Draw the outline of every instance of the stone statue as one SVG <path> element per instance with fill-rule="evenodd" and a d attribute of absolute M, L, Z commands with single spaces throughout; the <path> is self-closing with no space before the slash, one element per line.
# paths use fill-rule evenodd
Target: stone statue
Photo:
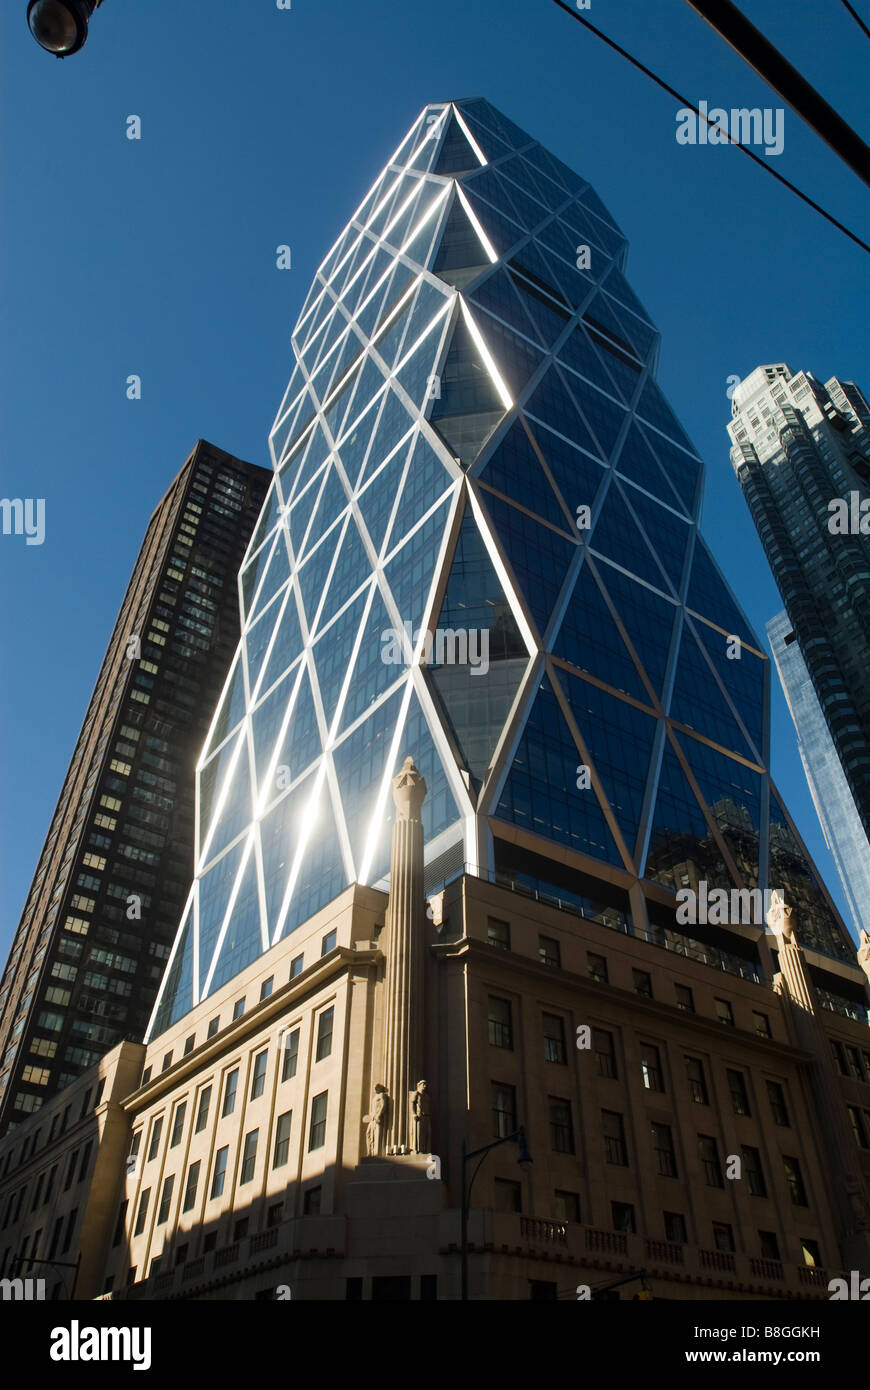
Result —
<path fill-rule="evenodd" d="M 778 892 L 774 891 L 772 897 L 771 905 L 767 914 L 767 925 L 775 933 L 780 936 L 784 942 L 794 945 L 798 945 L 794 932 L 794 910 L 786 904 Z"/>
<path fill-rule="evenodd" d="M 382 1152 L 384 1127 L 386 1116 L 388 1097 L 385 1086 L 379 1083 L 375 1085 L 372 1102 L 371 1113 L 362 1117 L 367 1124 L 366 1137 L 367 1156 L 379 1156 Z"/>
<path fill-rule="evenodd" d="M 425 780 L 414 765 L 412 757 L 408 756 L 404 760 L 403 766 L 391 783 L 393 798 L 396 809 L 396 819 L 401 820 L 418 820 L 423 801 L 426 795 L 427 787 Z"/>
<path fill-rule="evenodd" d="M 870 934 L 863 928 L 860 934 L 860 943 L 857 955 L 858 963 L 870 980 Z"/>
<path fill-rule="evenodd" d="M 431 1099 L 428 1092 L 428 1082 L 424 1079 L 420 1079 L 411 1097 L 411 1109 L 412 1151 L 418 1153 L 428 1153 L 431 1147 Z"/>

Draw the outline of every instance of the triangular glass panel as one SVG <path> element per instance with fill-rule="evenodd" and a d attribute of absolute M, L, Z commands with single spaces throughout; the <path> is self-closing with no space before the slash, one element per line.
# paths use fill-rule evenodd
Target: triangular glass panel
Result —
<path fill-rule="evenodd" d="M 241 864 L 246 842 L 242 839 L 218 861 L 199 881 L 197 916 L 198 925 L 199 969 L 198 993 L 202 996 L 229 901 Z"/>
<path fill-rule="evenodd" d="M 498 212 L 492 205 L 476 195 L 472 186 L 465 184 L 463 189 L 470 205 L 488 240 L 498 255 L 504 257 L 524 236 L 522 228 L 514 221 Z"/>
<path fill-rule="evenodd" d="M 246 559 L 253 557 L 265 540 L 277 522 L 283 503 L 276 476 L 275 475 L 270 486 L 266 503 L 261 512 L 246 553 Z"/>
<path fill-rule="evenodd" d="M 412 455 L 394 519 L 390 531 L 389 548 L 394 548 L 430 508 L 453 484 L 453 480 L 439 457 L 422 434 L 418 434 L 412 446 Z"/>
<path fill-rule="evenodd" d="M 320 633 L 311 650 L 316 672 L 327 729 L 331 727 L 342 687 L 348 672 L 368 593 L 366 588 L 355 598 L 328 629 Z"/>
<path fill-rule="evenodd" d="M 414 410 L 425 410 L 426 403 L 438 389 L 438 379 L 433 370 L 446 321 L 446 315 L 442 315 L 441 319 L 432 327 L 427 337 L 417 346 L 416 350 L 396 371 L 394 381 L 408 394 Z"/>
<path fill-rule="evenodd" d="M 750 887 L 757 886 L 761 810 L 761 774 L 753 771 L 735 759 L 726 756 L 688 736 L 681 736 L 679 742 L 688 760 L 710 812 L 730 851 L 742 880 Z"/>
<path fill-rule="evenodd" d="M 641 429 L 640 432 L 647 441 L 658 459 L 663 470 L 684 507 L 690 514 L 694 515 L 699 481 L 704 468 L 699 460 L 688 455 L 661 435 L 650 429 Z"/>
<path fill-rule="evenodd" d="M 448 284 L 460 290 L 485 269 L 490 262 L 477 233 L 471 223 L 460 199 L 454 196 L 432 265 L 432 272 Z"/>
<path fill-rule="evenodd" d="M 583 317 L 584 323 L 597 333 L 596 344 L 601 339 L 608 339 L 629 357 L 637 357 L 638 355 L 632 344 L 625 338 L 623 326 L 616 315 L 610 301 L 600 292 L 584 311 Z"/>
<path fill-rule="evenodd" d="M 581 331 L 596 348 L 609 375 L 616 384 L 619 394 L 627 403 L 634 399 L 641 377 L 642 368 L 632 355 L 625 352 L 606 336 L 585 322 Z M 608 390 L 613 394 L 613 388 L 609 386 Z"/>
<path fill-rule="evenodd" d="M 355 869 L 358 876 L 363 866 L 370 837 L 378 834 L 379 822 L 376 816 L 376 806 L 405 689 L 400 687 L 380 705 L 332 753 Z"/>
<path fill-rule="evenodd" d="M 478 475 L 481 481 L 552 523 L 565 529 L 571 525 L 541 466 L 521 420 L 517 419 L 512 423 L 507 432 L 499 441 Z"/>
<path fill-rule="evenodd" d="M 241 737 L 241 751 L 230 781 L 228 793 L 216 821 L 214 832 L 209 839 L 203 834 L 203 861 L 211 861 L 249 825 L 253 817 L 251 778 L 247 741 L 243 729 Z"/>
<path fill-rule="evenodd" d="M 304 831 L 306 818 L 315 783 L 314 771 L 279 802 L 262 820 L 260 829 L 266 904 L 266 922 L 270 941 L 275 931 L 291 872 L 299 840 Z"/>
<path fill-rule="evenodd" d="M 582 326 L 578 326 L 569 336 L 558 350 L 558 356 L 561 363 L 572 369 L 601 390 L 613 396 L 617 395 L 617 388 L 612 377 L 606 369 L 589 336 Z M 622 399 L 627 399 L 624 390 L 619 390 Z"/>
<path fill-rule="evenodd" d="M 515 507 L 487 493 L 484 500 L 498 538 L 509 560 L 517 582 L 543 636 L 564 583 L 569 568 L 577 552 L 577 545 L 551 528 L 541 525 Z"/>
<path fill-rule="evenodd" d="M 659 337 L 657 330 L 650 326 L 644 319 L 640 319 L 620 304 L 614 303 L 614 309 L 622 327 L 623 336 L 631 343 L 634 350 L 639 357 L 644 360 L 648 359 L 651 351 Z"/>
<path fill-rule="evenodd" d="M 321 908 L 340 894 L 348 882 L 328 786 L 325 780 L 317 801 L 306 813 L 306 825 L 315 827 L 304 853 L 286 918 L 281 931 L 282 939 L 308 920 Z"/>
<path fill-rule="evenodd" d="M 603 680 L 615 688 L 648 702 L 649 695 L 609 610 L 591 569 L 585 562 L 580 571 L 557 634 L 551 646 L 553 655 L 571 663 L 575 667 Z"/>
<path fill-rule="evenodd" d="M 684 886 L 683 879 L 688 872 L 691 877 L 722 887 L 731 887 L 731 882 L 720 850 L 671 744 L 666 741 L 658 778 L 644 877 L 676 890 Z"/>
<path fill-rule="evenodd" d="M 691 450 L 691 443 L 667 403 L 661 391 L 652 377 L 648 377 L 642 391 L 636 407 L 637 414 L 663 434 L 687 449 Z"/>
<path fill-rule="evenodd" d="M 656 562 L 653 553 L 637 523 L 629 510 L 616 478 L 612 477 L 611 483 L 604 500 L 602 509 L 595 522 L 588 542 L 593 550 L 665 591 L 667 586 L 662 572 Z"/>
<path fill-rule="evenodd" d="M 472 514 L 466 513 L 461 527 L 436 628 L 432 635 L 428 664 L 435 689 L 439 694 L 442 719 L 451 729 L 467 767 L 477 785 L 482 782 L 529 660 L 529 654 Z"/>
<path fill-rule="evenodd" d="M 397 495 L 400 490 L 408 453 L 408 445 L 406 440 L 395 451 L 390 458 L 366 484 L 357 499 L 362 516 L 376 553 L 380 553 Z M 442 477 L 445 471 L 441 468 Z"/>
<path fill-rule="evenodd" d="M 438 338 L 430 338 L 429 334 L 438 318 L 447 308 L 450 302 L 448 294 L 424 280 L 415 295 L 401 354 L 397 361 L 401 361 L 409 355 L 412 350 L 418 349 L 424 339 L 434 351 Z M 431 371 L 435 366 L 433 361 Z"/>
<path fill-rule="evenodd" d="M 346 730 L 395 682 L 404 674 L 405 666 L 384 661 L 385 637 L 392 637 L 392 624 L 379 589 L 376 587 L 360 644 L 354 673 L 340 717 L 340 730 Z"/>
<path fill-rule="evenodd" d="M 480 167 L 480 161 L 468 141 L 467 137 L 452 111 L 448 116 L 440 150 L 430 172 L 435 175 L 447 176 L 469 171 Z"/>
<path fill-rule="evenodd" d="M 717 682 L 714 677 L 688 624 L 684 624 L 675 679 L 669 712 L 672 719 L 686 725 L 717 743 L 746 757 L 753 757 L 752 752 Z"/>
<path fill-rule="evenodd" d="M 285 525 L 296 560 L 300 558 L 311 518 L 332 464 L 326 464 L 321 472 L 314 477 L 297 495 L 290 509 L 286 514 Z"/>
<path fill-rule="evenodd" d="M 314 549 L 321 537 L 333 527 L 336 521 L 348 508 L 348 499 L 335 465 L 331 464 L 323 482 L 317 504 L 314 510 L 303 548 L 296 554 L 300 563 L 309 552 Z"/>
<path fill-rule="evenodd" d="M 234 658 L 231 677 L 222 698 L 212 732 L 208 742 L 208 748 L 213 751 L 221 744 L 231 730 L 237 726 L 245 711 L 245 695 L 244 676 L 241 655 L 241 647 L 239 647 Z"/>
<path fill-rule="evenodd" d="M 263 950 L 256 855 L 252 846 L 245 865 L 241 872 L 241 879 L 209 987 L 209 994 L 213 994 L 231 978 L 245 969 Z"/>
<path fill-rule="evenodd" d="M 382 400 L 376 400 L 362 417 L 358 419 L 352 430 L 342 440 L 336 452 L 353 488 L 359 487 L 371 442 L 381 413 Z"/>
<path fill-rule="evenodd" d="M 518 398 L 529 380 L 537 370 L 543 360 L 543 354 L 526 338 L 522 337 L 486 313 L 477 314 L 478 326 L 500 374 L 510 390 L 514 400 Z"/>
<path fill-rule="evenodd" d="M 341 542 L 350 518 L 346 516 L 314 550 L 310 551 L 305 561 L 297 573 L 297 584 L 307 627 L 310 635 L 313 630 L 318 609 L 325 592 L 334 556 Z"/>
<path fill-rule="evenodd" d="M 283 672 L 295 661 L 302 651 L 303 643 L 294 588 L 290 588 L 282 611 L 278 609 L 273 610 L 276 618 L 280 611 L 275 641 L 269 656 L 257 693 L 257 698 L 271 687 Z M 251 668 L 251 686 L 253 691 L 254 672 Z"/>
<path fill-rule="evenodd" d="M 388 372 L 391 371 L 399 355 L 400 348 L 406 332 L 413 305 L 413 294 L 408 297 L 397 316 L 393 319 L 383 333 L 374 340 L 373 347 L 383 360 Z"/>
<path fill-rule="evenodd" d="M 592 512 L 601 485 L 609 475 L 601 464 L 541 424 L 535 423 L 532 432 L 569 513 L 576 523 L 580 506 L 588 506 Z"/>
<path fill-rule="evenodd" d="M 589 753 L 603 793 L 610 804 L 622 832 L 629 852 L 633 854 L 639 828 L 654 740 L 659 722 L 627 702 L 604 692 L 597 686 L 565 672 L 559 672 L 559 681 L 568 699 L 580 733 Z"/>
<path fill-rule="evenodd" d="M 564 379 L 556 366 L 551 365 L 523 407 L 525 413 L 533 416 L 593 455 L 599 455 L 601 450 L 582 417 L 574 399 L 567 389 Z"/>
<path fill-rule="evenodd" d="M 571 311 L 542 291 L 539 287 L 517 271 L 511 271 L 511 277 L 518 292 L 524 312 L 531 325 L 527 332 L 531 332 L 539 343 L 549 350 L 563 334 L 571 318 Z"/>
<path fill-rule="evenodd" d="M 462 102 L 459 106 L 462 117 L 475 140 L 488 160 L 492 161 L 508 153 L 510 146 L 485 123 L 479 119 L 475 102 L 471 106 Z"/>
<path fill-rule="evenodd" d="M 565 721 L 561 708 L 548 680 L 545 676 L 540 684 L 506 782 L 494 814 L 538 836 L 543 836 L 596 859 L 623 867 L 623 859 L 615 844 L 593 787 L 578 789 L 578 769 L 582 764 L 581 756 Z"/>
<path fill-rule="evenodd" d="M 749 648 L 741 646 L 739 655 L 728 656 L 731 645 L 723 634 L 699 620 L 690 620 L 697 638 L 710 657 L 730 698 L 754 743 L 756 760 L 761 760 L 764 749 L 764 718 L 766 707 L 764 691 L 767 662 L 753 653 Z"/>
<path fill-rule="evenodd" d="M 267 607 L 278 591 L 290 577 L 290 565 L 287 547 L 284 540 L 283 529 L 278 529 L 275 546 L 261 585 L 248 616 L 253 617 L 260 613 Z"/>
<path fill-rule="evenodd" d="M 772 785 L 770 795 L 770 868 L 768 886 L 778 891 L 785 904 L 793 909 L 799 944 L 852 964 L 855 958 L 855 946 L 844 926 L 831 910 L 818 875 L 808 854 L 789 824 L 784 807 Z"/>
<path fill-rule="evenodd" d="M 597 566 L 601 582 L 613 601 L 622 622 L 656 694 L 661 696 L 667 668 L 675 620 L 679 610 L 678 606 L 634 579 L 600 560 Z"/>
<path fill-rule="evenodd" d="M 250 618 L 253 599 L 259 584 L 271 559 L 276 544 L 281 542 L 280 535 L 274 535 L 251 560 L 241 574 L 241 592 L 243 609 L 246 621 Z"/>
<path fill-rule="evenodd" d="M 499 393 L 464 318 L 460 315 L 455 324 L 440 375 L 440 395 L 433 400 L 430 420 L 438 429 L 453 454 L 467 467 L 471 464 L 485 441 L 505 412 Z"/>
<path fill-rule="evenodd" d="M 354 518 L 350 516 L 336 564 L 329 582 L 324 604 L 317 622 L 318 633 L 325 627 L 333 616 L 340 610 L 370 572 L 370 561 Z"/>
<path fill-rule="evenodd" d="M 700 534 L 696 534 L 691 573 L 686 600 L 686 606 L 715 624 L 725 629 L 727 633 L 739 636 L 741 641 L 753 646 L 758 650 L 763 650 L 748 623 L 738 609 L 733 595 L 717 569 L 709 549 Z"/>
<path fill-rule="evenodd" d="M 678 596 L 681 592 L 687 550 L 692 532 L 690 524 L 672 510 L 668 510 L 631 484 L 622 486 L 624 493 L 673 585 Z"/>
<path fill-rule="evenodd" d="M 469 303 L 489 312 L 528 337 L 530 329 L 527 317 L 509 276 L 502 267 L 499 267 L 478 284 L 469 296 Z M 484 329 L 484 337 L 489 341 Z"/>
<path fill-rule="evenodd" d="M 162 989 L 162 996 L 155 1016 L 154 1035 L 158 1036 L 192 1009 L 196 1003 L 193 993 L 194 980 L 193 961 L 194 929 L 192 904 L 180 929 L 180 939 L 171 964 L 168 969 Z"/>
<path fill-rule="evenodd" d="M 685 509 L 642 432 L 636 423 L 632 422 L 615 464 L 617 471 L 624 477 L 629 479 L 664 501 L 670 506 L 680 506 Z"/>
<path fill-rule="evenodd" d="M 625 409 L 616 403 L 610 396 L 606 396 L 571 372 L 567 372 L 564 377 L 572 394 L 579 405 L 585 420 L 597 439 L 604 458 L 610 458 L 626 417 Z"/>
<path fill-rule="evenodd" d="M 297 664 L 257 708 L 251 718 L 257 766 L 259 798 L 266 806 L 302 775 L 321 753 L 321 742 L 307 666 L 301 672 Z M 273 773 L 269 772 L 278 737 L 291 702 L 292 711 L 275 760 Z M 267 788 L 265 780 L 271 774 L 272 785 Z"/>
<path fill-rule="evenodd" d="M 448 496 L 422 525 L 393 554 L 386 565 L 384 573 L 403 623 L 410 622 L 414 631 L 419 628 L 423 615 L 423 610 L 435 575 L 437 559 L 441 546 L 452 497 Z"/>

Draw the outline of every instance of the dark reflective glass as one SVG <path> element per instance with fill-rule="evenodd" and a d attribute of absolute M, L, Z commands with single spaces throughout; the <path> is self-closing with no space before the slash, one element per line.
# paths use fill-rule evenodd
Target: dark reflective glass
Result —
<path fill-rule="evenodd" d="M 251 851 L 244 869 L 210 986 L 208 993 L 212 994 L 260 955 L 263 949 L 257 877 L 256 855 Z"/>
<path fill-rule="evenodd" d="M 569 662 L 573 665 L 640 699 L 648 701 L 649 696 L 588 564 L 584 564 L 580 571 L 563 619 L 552 645 L 553 655 Z"/>
<path fill-rule="evenodd" d="M 697 534 L 693 553 L 691 573 L 686 599 L 686 605 L 704 617 L 722 627 L 730 634 L 739 636 L 741 640 L 761 650 L 760 644 L 738 609 L 731 593 L 715 566 L 709 549 L 701 536 Z"/>
<path fill-rule="evenodd" d="M 517 419 L 499 441 L 489 459 L 479 474 L 480 480 L 562 529 L 570 527 L 572 523 L 563 510 L 524 428 L 521 420 Z"/>
<path fill-rule="evenodd" d="M 573 849 L 609 863 L 622 866 L 623 861 L 615 845 L 593 788 L 577 789 L 578 768 L 582 761 L 551 686 L 545 677 L 540 685 L 495 814 L 535 834 L 553 839 Z"/>
<path fill-rule="evenodd" d="M 479 160 L 469 144 L 467 137 L 452 112 L 448 118 L 440 149 L 431 169 L 432 174 L 443 176 L 451 175 L 479 168 Z"/>
<path fill-rule="evenodd" d="M 600 454 L 600 448 L 580 414 L 576 402 L 568 390 L 561 374 L 555 366 L 551 366 L 524 405 L 524 411 L 539 420 L 571 441 L 596 456 Z"/>
<path fill-rule="evenodd" d="M 757 761 L 763 754 L 763 729 L 765 705 L 765 674 L 767 662 L 753 653 L 749 648 L 741 647 L 739 657 L 728 657 L 728 651 L 734 647 L 723 634 L 699 621 L 694 621 L 694 628 L 696 636 L 710 657 L 730 698 L 735 705 L 755 745 Z"/>
<path fill-rule="evenodd" d="M 624 494 L 641 525 L 650 544 L 671 581 L 677 596 L 681 593 L 687 550 L 692 533 L 691 526 L 672 510 L 667 510 L 636 487 L 626 484 L 623 488 Z"/>
<path fill-rule="evenodd" d="M 401 485 L 407 459 L 408 447 L 407 441 L 399 446 L 392 456 L 369 481 L 357 499 L 367 530 L 375 549 L 379 553 L 384 540 L 392 511 Z"/>
<path fill-rule="evenodd" d="M 656 693 L 661 697 L 678 607 L 656 592 L 611 566 L 599 560 L 597 566 L 599 577 L 611 599 Z"/>
<path fill-rule="evenodd" d="M 433 272 L 451 286 L 461 289 L 490 263 L 488 258 L 459 198 L 455 196 L 438 243 L 438 248 L 432 264 Z"/>
<path fill-rule="evenodd" d="M 377 796 L 383 779 L 404 692 L 400 687 L 364 720 L 358 728 L 333 750 L 333 757 L 352 853 L 357 874 L 361 873 L 370 837 L 375 834 L 387 811 L 386 804 L 380 816 L 376 815 Z"/>
<path fill-rule="evenodd" d="M 760 826 L 761 775 L 688 736 L 680 736 L 680 742 L 715 822 L 720 830 L 744 882 L 749 886 L 756 886 L 758 879 L 758 846 Z"/>
<path fill-rule="evenodd" d="M 601 512 L 594 523 L 589 542 L 594 551 L 601 554 L 660 588 L 666 590 L 666 582 L 640 529 L 629 510 L 616 479 L 612 478 Z"/>
<path fill-rule="evenodd" d="M 855 945 L 831 909 L 819 878 L 788 821 L 784 808 L 772 786 L 770 800 L 770 854 L 769 887 L 778 890 L 785 904 L 793 909 L 799 944 L 852 963 L 855 958 Z"/>
<path fill-rule="evenodd" d="M 719 886 L 731 886 L 719 848 L 671 746 L 666 742 L 657 784 L 657 791 L 644 876 L 676 890 L 684 886 L 695 886 L 700 879 Z"/>
<path fill-rule="evenodd" d="M 545 632 L 553 609 L 566 578 L 569 567 L 577 552 L 577 545 L 559 533 L 538 523 L 516 508 L 491 494 L 486 494 L 485 503 L 502 546 L 506 552 L 517 581 L 541 633 Z"/>
<path fill-rule="evenodd" d="M 673 690 L 669 712 L 672 718 L 687 725 L 716 742 L 747 757 L 752 757 L 752 752 L 688 624 L 684 624 Z"/>
<path fill-rule="evenodd" d="M 393 549 L 444 492 L 451 486 L 453 481 L 442 462 L 423 435 L 419 434 L 414 442 L 405 480 L 390 532 L 389 547 Z"/>
<path fill-rule="evenodd" d="M 403 545 L 394 554 L 385 567 L 385 576 L 403 622 L 411 621 L 414 631 L 419 627 L 423 614 L 423 608 L 432 584 L 437 556 L 440 549 L 447 518 L 450 498 L 448 497 Z"/>

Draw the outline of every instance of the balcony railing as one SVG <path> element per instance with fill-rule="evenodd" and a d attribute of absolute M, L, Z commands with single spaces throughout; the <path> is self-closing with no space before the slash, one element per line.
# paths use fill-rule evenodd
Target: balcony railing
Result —
<path fill-rule="evenodd" d="M 252 1255 L 276 1246 L 278 1241 L 278 1227 L 273 1227 L 251 1237 L 249 1243 L 249 1253 Z"/>
<path fill-rule="evenodd" d="M 702 1268 L 711 1269 L 732 1274 L 736 1272 L 736 1261 L 733 1253 L 701 1248 L 699 1252 L 700 1261 Z"/>
<path fill-rule="evenodd" d="M 216 1252 L 214 1259 L 214 1267 L 217 1268 L 234 1263 L 238 1259 L 239 1251 L 239 1243 L 235 1242 Z"/>
<path fill-rule="evenodd" d="M 784 1269 L 781 1261 L 773 1259 L 750 1257 L 750 1268 L 753 1275 L 778 1282 L 784 1282 Z"/>
<path fill-rule="evenodd" d="M 521 1217 L 520 1226 L 521 1234 L 524 1238 L 539 1241 L 567 1244 L 567 1224 L 532 1218 Z"/>
<path fill-rule="evenodd" d="M 594 1228 L 586 1227 L 586 1250 L 603 1253 L 627 1255 L 627 1237 L 625 1233 L 606 1231 Z"/>
<path fill-rule="evenodd" d="M 684 1250 L 682 1245 L 670 1242 L 645 1239 L 645 1256 L 651 1260 L 657 1260 L 673 1264 L 683 1265 L 684 1261 Z"/>
<path fill-rule="evenodd" d="M 804 1284 L 827 1287 L 829 1281 L 827 1271 L 818 1267 L 812 1266 L 799 1266 L 799 1281 Z"/>

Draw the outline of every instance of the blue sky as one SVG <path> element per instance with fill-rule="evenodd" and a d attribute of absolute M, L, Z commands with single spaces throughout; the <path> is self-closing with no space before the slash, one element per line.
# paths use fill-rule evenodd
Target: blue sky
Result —
<path fill-rule="evenodd" d="M 663 334 L 659 381 L 708 464 L 702 529 L 757 630 L 781 605 L 728 460 L 728 378 L 768 361 L 854 378 L 867 389 L 868 257 L 734 149 L 677 145 L 675 103 L 546 0 L 444 0 L 437 6 L 297 0 L 284 12 L 271 0 L 104 0 L 84 52 L 61 64 L 38 49 L 25 30 L 26 0 L 8 0 L 0 12 L 0 105 L 3 202 L 0 281 L 3 496 L 46 499 L 46 543 L 28 548 L 20 537 L 0 537 L 2 677 L 0 951 L 5 957 L 148 517 L 198 437 L 241 456 L 268 465 L 267 434 L 291 370 L 290 332 L 316 267 L 423 104 L 482 94 L 591 181 L 630 239 L 628 278 Z M 594 0 L 588 17 L 692 100 L 726 107 L 781 104 L 682 0 Z M 867 41 L 837 0 L 740 0 L 746 12 L 867 139 Z M 868 192 L 815 135 L 787 110 L 784 152 L 770 162 L 860 234 L 868 225 Z M 840 893 L 808 793 L 784 702 L 775 682 L 772 765 L 780 789 L 838 901 Z M 292 245 L 293 271 L 276 270 L 276 246 Z M 142 401 L 126 400 L 126 377 L 142 376 Z M 142 140 L 125 139 L 129 114 L 142 117 Z"/>

